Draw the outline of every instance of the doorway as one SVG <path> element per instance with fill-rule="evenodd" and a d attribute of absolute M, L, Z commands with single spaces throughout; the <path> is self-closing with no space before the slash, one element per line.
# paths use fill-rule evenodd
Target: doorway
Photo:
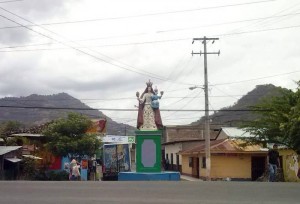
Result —
<path fill-rule="evenodd" d="M 199 157 L 193 157 L 193 161 L 192 172 L 192 176 L 196 178 L 199 178 L 200 174 L 199 169 Z"/>
<path fill-rule="evenodd" d="M 264 174 L 266 168 L 265 164 L 266 166 L 266 157 L 262 156 L 253 156 L 251 159 L 251 175 L 252 181 L 255 181 Z"/>

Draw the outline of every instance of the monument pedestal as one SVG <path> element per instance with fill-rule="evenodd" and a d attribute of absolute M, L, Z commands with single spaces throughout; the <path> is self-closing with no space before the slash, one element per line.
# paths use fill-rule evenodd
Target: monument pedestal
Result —
<path fill-rule="evenodd" d="M 179 181 L 180 179 L 180 173 L 178 172 L 158 172 L 154 173 L 140 172 L 120 172 L 118 176 L 118 181 Z"/>
<path fill-rule="evenodd" d="M 158 131 L 136 131 L 136 172 L 161 172 L 161 143 L 162 131 L 156 130 Z"/>
<path fill-rule="evenodd" d="M 154 131 L 136 131 L 136 172 L 120 172 L 118 176 L 118 181 L 180 181 L 180 172 L 161 172 L 161 142 L 162 130 L 156 130 Z"/>

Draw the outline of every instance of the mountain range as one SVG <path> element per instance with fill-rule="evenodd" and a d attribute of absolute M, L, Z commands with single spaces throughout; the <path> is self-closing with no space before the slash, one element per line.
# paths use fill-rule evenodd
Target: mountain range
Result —
<path fill-rule="evenodd" d="M 34 126 L 38 126 L 51 121 L 62 117 L 66 117 L 69 112 L 76 112 L 87 116 L 92 119 L 101 119 L 106 118 L 107 122 L 107 134 L 116 134 L 120 135 L 129 134 L 133 134 L 135 128 L 126 124 L 121 123 L 117 123 L 107 116 L 100 111 L 91 108 L 83 103 L 79 100 L 73 97 L 66 93 L 58 93 L 60 94 L 48 95 L 41 95 L 33 94 L 26 97 L 7 97 L 0 99 L 0 122 L 7 121 L 18 121 L 27 128 Z"/>
<path fill-rule="evenodd" d="M 210 122 L 213 126 L 217 127 L 224 126 L 231 126 L 236 127 L 240 125 L 244 121 L 250 121 L 255 119 L 260 116 L 254 114 L 250 111 L 248 111 L 251 107 L 257 104 L 263 100 L 268 97 L 276 96 L 280 95 L 283 88 L 275 86 L 271 84 L 265 85 L 258 85 L 251 91 L 246 94 L 242 97 L 234 104 L 232 106 L 226 107 L 214 112 L 213 114 L 210 114 Z M 191 125 L 197 125 L 204 124 L 205 117 L 202 117 L 201 119 L 192 123 Z"/>
<path fill-rule="evenodd" d="M 118 123 L 102 113 L 101 111 L 93 109 L 83 103 L 79 100 L 66 93 L 58 93 L 60 94 L 48 95 L 39 95 L 35 94 L 25 97 L 7 97 L 0 99 L 0 122 L 12 120 L 13 121 L 18 121 L 26 127 L 38 126 L 61 117 L 65 117 L 68 112 L 77 112 L 87 116 L 92 119 L 106 118 L 107 122 L 107 134 L 129 135 L 134 133 L 137 128 L 122 123 Z M 231 106 L 222 108 L 222 109 L 210 115 L 211 124 L 215 126 L 237 126 L 242 121 L 255 119 L 257 116 L 248 111 L 250 107 L 256 104 L 264 98 L 268 96 L 275 96 L 280 94 L 281 87 L 277 87 L 271 84 L 266 85 L 259 85 L 254 89 L 239 99 L 236 103 Z M 192 123 L 189 125 L 196 126 L 204 122 L 204 116 L 199 120 Z"/>

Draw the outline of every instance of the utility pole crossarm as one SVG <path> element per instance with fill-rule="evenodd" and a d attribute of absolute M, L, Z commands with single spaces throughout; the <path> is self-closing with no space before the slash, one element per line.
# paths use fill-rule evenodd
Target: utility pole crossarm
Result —
<path fill-rule="evenodd" d="M 220 50 L 217 52 L 205 52 L 207 53 L 201 52 L 201 51 L 197 53 L 198 52 L 193 52 L 192 50 L 192 54 L 191 52 L 192 56 L 196 54 L 199 54 L 200 56 L 204 54 L 215 54 L 220 55 Z"/>
<path fill-rule="evenodd" d="M 219 38 L 210 38 L 205 37 L 201 38 L 193 38 L 193 40 L 219 40 Z"/>

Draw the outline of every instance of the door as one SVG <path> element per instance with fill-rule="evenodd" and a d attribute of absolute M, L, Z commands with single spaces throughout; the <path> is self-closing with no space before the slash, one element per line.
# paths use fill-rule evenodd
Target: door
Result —
<path fill-rule="evenodd" d="M 199 178 L 200 173 L 199 170 L 199 157 L 193 157 L 192 176 L 196 178 Z"/>
<path fill-rule="evenodd" d="M 264 173 L 266 168 L 265 169 L 266 161 L 266 157 L 262 156 L 253 156 L 251 160 L 251 172 L 252 176 L 251 174 L 252 181 L 254 181 L 258 179 L 259 177 L 263 176 Z"/>

